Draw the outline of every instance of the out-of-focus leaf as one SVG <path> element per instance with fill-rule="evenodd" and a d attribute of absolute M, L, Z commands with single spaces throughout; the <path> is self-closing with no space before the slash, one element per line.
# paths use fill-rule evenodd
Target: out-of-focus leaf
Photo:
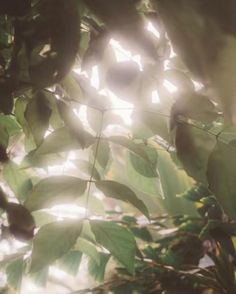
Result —
<path fill-rule="evenodd" d="M 141 18 L 136 10 L 135 6 L 135 2 L 131 1 L 121 0 L 118 2 L 114 0 L 110 0 L 109 2 L 105 0 L 86 0 L 85 2 L 91 10 L 93 12 L 104 21 L 108 30 L 114 35 L 124 39 L 130 46 L 135 48 L 138 51 L 140 51 L 151 59 L 156 61 L 157 55 L 154 45 L 146 32 L 145 33 L 143 22 Z"/>
<path fill-rule="evenodd" d="M 97 143 L 93 144 L 92 149 L 93 154 L 95 157 L 96 149 L 97 149 L 97 154 L 96 159 L 100 166 L 104 169 L 105 169 L 107 165 L 110 158 L 111 154 L 109 143 L 107 140 L 100 140 L 99 142 L 99 146 L 97 147 Z"/>
<path fill-rule="evenodd" d="M 25 199 L 28 193 L 32 188 L 32 183 L 29 177 L 26 172 L 20 169 L 19 168 L 16 164 L 11 161 L 4 165 L 3 174 L 5 180 L 8 184 L 17 197 L 21 200 Z"/>
<path fill-rule="evenodd" d="M 200 184 L 198 184 L 189 189 L 180 195 L 180 197 L 182 197 L 187 200 L 195 202 L 197 202 L 201 200 L 203 198 L 211 195 L 211 193 L 207 188 Z"/>
<path fill-rule="evenodd" d="M 10 81 L 10 80 L 8 81 L 0 80 L 0 89 L 1 93 L 0 100 L 0 112 L 1 112 L 7 115 L 11 113 L 13 108 L 13 92 L 15 89 L 15 84 Z"/>
<path fill-rule="evenodd" d="M 177 151 L 177 155 L 183 166 L 188 174 L 196 180 L 203 184 L 207 184 L 206 173 L 207 169 L 207 165 L 209 156 L 215 145 L 216 141 L 215 136 L 210 135 L 204 130 L 199 129 L 193 126 L 183 123 L 179 123 L 176 129 L 175 140 L 175 144 Z"/>
<path fill-rule="evenodd" d="M 94 141 L 94 137 L 86 131 L 85 131 L 81 122 L 77 116 L 74 113 L 71 108 L 64 103 L 60 101 L 58 101 L 58 106 L 60 114 L 66 125 L 70 131 L 71 135 L 76 139 L 81 146 L 82 148 L 86 148 L 90 146 Z"/>
<path fill-rule="evenodd" d="M 59 154 L 54 154 L 54 153 L 42 155 L 38 155 L 37 152 L 37 150 L 32 150 L 34 151 L 30 151 L 24 158 L 21 164 L 21 168 L 36 167 L 46 168 L 48 166 L 52 166 L 57 164 L 61 164 L 65 163 L 65 158 Z"/>
<path fill-rule="evenodd" d="M 105 279 L 104 278 L 106 266 L 109 260 L 110 256 L 111 255 L 104 253 L 100 253 L 100 261 L 98 265 L 94 260 L 95 259 L 90 259 L 88 265 L 88 269 L 89 273 L 96 281 L 101 282 Z"/>
<path fill-rule="evenodd" d="M 58 264 L 60 268 L 68 273 L 73 276 L 76 276 L 78 272 L 82 256 L 82 253 L 78 251 L 72 250 L 67 253 L 62 257 L 58 260 Z"/>
<path fill-rule="evenodd" d="M 34 153 L 38 155 L 43 155 L 52 153 L 56 153 L 68 151 L 82 148 L 78 141 L 73 135 L 67 127 L 63 127 L 54 131 L 46 137 L 42 143 L 37 149 Z"/>
<path fill-rule="evenodd" d="M 82 223 L 74 220 L 73 221 L 69 221 L 57 222 L 46 225 L 39 230 L 35 237 L 33 241 L 33 247 L 31 264 L 30 268 L 30 272 L 36 272 L 43 269 L 45 267 L 64 255 L 75 245 L 76 241 L 80 234 L 82 229 Z"/>
<path fill-rule="evenodd" d="M 30 275 L 30 279 L 32 279 L 33 283 L 37 285 L 39 287 L 46 287 L 47 282 L 48 278 L 48 275 L 49 269 L 50 268 L 46 267 L 41 270 L 34 273 L 31 273 Z"/>
<path fill-rule="evenodd" d="M 113 143 L 117 144 L 126 148 L 130 151 L 137 155 L 146 161 L 150 163 L 149 158 L 147 154 L 143 148 L 141 148 L 139 144 L 133 142 L 132 140 L 122 136 L 111 136 L 107 138 L 107 140 Z"/>
<path fill-rule="evenodd" d="M 114 181 L 103 180 L 105 181 L 96 181 L 95 184 L 98 189 L 103 192 L 105 196 L 116 199 L 124 201 L 132 205 L 145 215 L 148 219 L 149 218 L 149 214 L 147 209 L 145 205 L 135 194 L 130 188 L 124 185 Z"/>
<path fill-rule="evenodd" d="M 150 163 L 148 163 L 144 160 L 136 155 L 137 154 L 130 153 L 129 155 L 131 164 L 136 171 L 145 177 L 149 177 L 153 178 L 154 177 L 158 177 L 158 175 L 156 171 L 157 155 L 157 154 L 154 148 L 151 148 L 144 145 L 140 145 L 140 147 L 144 149 L 147 154 L 147 155 L 149 158 Z"/>
<path fill-rule="evenodd" d="M 55 176 L 51 177 L 41 180 L 38 184 L 37 183 L 29 194 L 25 202 L 26 207 L 31 210 L 37 210 L 43 208 L 51 207 L 56 204 L 61 203 L 68 203 L 72 201 L 76 200 L 76 198 L 82 196 L 86 189 L 87 185 L 87 181 L 75 177 L 65 176 Z"/>
<path fill-rule="evenodd" d="M 86 240 L 82 238 L 79 238 L 77 242 L 76 241 L 75 249 L 78 250 L 84 254 L 88 256 L 95 261 L 95 263 L 99 264 L 100 260 L 100 256 L 97 250 L 95 245 L 92 244 Z"/>
<path fill-rule="evenodd" d="M 184 73 L 178 70 L 171 69 L 173 70 L 168 70 L 164 71 L 163 75 L 163 79 L 167 80 L 172 84 L 177 87 L 178 91 L 181 93 L 191 92 L 194 91 L 194 85 L 190 78 Z"/>
<path fill-rule="evenodd" d="M 182 95 L 173 105 L 171 111 L 171 117 L 170 128 L 173 129 L 173 128 L 176 124 L 178 120 L 179 116 L 181 116 L 199 121 L 203 123 L 212 123 L 219 115 L 213 102 L 206 97 L 202 95 L 193 93 L 189 93 L 189 94 Z"/>
<path fill-rule="evenodd" d="M 5 128 L 9 136 L 13 136 L 21 132 L 21 129 L 14 116 L 8 115 L 0 115 L 0 125 Z"/>
<path fill-rule="evenodd" d="M 236 167 L 235 154 L 236 150 L 234 146 L 218 141 L 213 151 L 210 156 L 208 161 L 207 172 L 207 176 L 209 184 L 209 188 L 213 193 L 227 214 L 234 219 L 236 219 L 236 211 L 235 188 L 235 181 L 234 176 L 236 171 L 235 168 Z"/>
<path fill-rule="evenodd" d="M 19 258 L 21 259 L 17 259 L 10 263 L 8 265 L 6 268 L 7 280 L 8 284 L 18 291 L 20 290 L 23 276 L 24 272 L 24 262 L 23 258 Z"/>
<path fill-rule="evenodd" d="M 136 243 L 134 238 L 132 234 L 128 230 L 121 226 L 111 222 L 101 221 L 97 221 L 93 220 L 95 221 L 90 221 L 91 228 L 96 238 L 97 242 L 108 250 L 119 262 L 125 266 L 130 273 L 134 273 L 134 260 L 136 248 Z"/>
<path fill-rule="evenodd" d="M 46 97 L 43 92 L 37 92 L 33 97 L 28 104 L 25 113 L 25 117 L 31 131 L 34 137 L 36 144 L 39 145 L 43 140 L 45 134 L 49 126 L 49 121 L 51 114 L 51 110 L 49 106 L 49 103 Z"/>
<path fill-rule="evenodd" d="M 89 176 L 91 176 L 96 180 L 100 180 L 100 178 L 101 178 L 99 173 L 96 168 L 97 167 L 93 167 L 93 163 L 92 165 L 89 161 L 81 160 L 77 160 L 74 162 L 79 169 L 79 170 L 83 172 Z M 93 172 L 93 176 L 92 174 Z"/>

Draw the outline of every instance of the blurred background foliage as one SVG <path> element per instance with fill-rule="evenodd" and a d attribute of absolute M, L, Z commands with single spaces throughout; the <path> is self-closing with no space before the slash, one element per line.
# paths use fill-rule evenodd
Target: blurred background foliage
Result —
<path fill-rule="evenodd" d="M 220 0 L 9 0 L 0 2 L 0 196 L 1 217 L 0 293 L 91 293 L 230 294 L 236 293 L 235 270 L 236 199 L 235 192 L 236 158 L 235 154 L 236 130 L 235 76 L 236 70 L 236 3 L 232 0 L 224 4 Z"/>

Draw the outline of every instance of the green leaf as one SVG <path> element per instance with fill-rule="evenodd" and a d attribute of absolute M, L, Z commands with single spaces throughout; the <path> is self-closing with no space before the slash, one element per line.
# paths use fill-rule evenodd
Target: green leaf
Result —
<path fill-rule="evenodd" d="M 19 258 L 21 259 L 17 259 L 10 263 L 8 265 L 6 268 L 7 281 L 9 285 L 10 285 L 15 289 L 18 291 L 20 290 L 23 276 L 24 272 L 24 262 L 23 258 Z"/>
<path fill-rule="evenodd" d="M 94 260 L 90 258 L 88 264 L 88 269 L 89 273 L 95 280 L 99 282 L 103 282 L 104 279 L 106 266 L 109 260 L 110 256 L 109 254 L 103 253 L 102 252 L 98 255 L 100 255 L 100 261 L 98 265 Z"/>
<path fill-rule="evenodd" d="M 77 220 L 51 223 L 40 228 L 33 241 L 33 248 L 31 258 L 30 272 L 36 272 L 40 270 L 49 265 L 65 254 L 75 245 L 76 241 L 80 234 L 82 229 L 82 223 Z"/>
<path fill-rule="evenodd" d="M 149 158 L 147 154 L 144 149 L 140 147 L 140 145 L 135 143 L 131 140 L 125 137 L 121 136 L 112 136 L 107 138 L 107 140 L 111 142 L 119 145 L 126 148 L 130 151 L 137 155 L 146 161 L 149 162 Z"/>
<path fill-rule="evenodd" d="M 81 123 L 80 119 L 76 116 L 71 107 L 67 105 L 61 101 L 58 101 L 58 107 L 60 114 L 71 134 L 78 142 L 81 146 L 82 150 L 84 148 L 90 147 L 89 146 L 94 143 L 95 139 L 91 134 L 84 130 L 83 124 Z"/>
<path fill-rule="evenodd" d="M 67 176 L 54 176 L 42 180 L 34 186 L 33 190 L 29 194 L 25 202 L 26 207 L 31 210 L 36 210 L 44 208 L 51 207 L 56 204 L 60 203 L 69 203 L 74 200 L 78 197 L 82 196 L 85 191 L 87 187 L 87 181 L 75 177 Z"/>
<path fill-rule="evenodd" d="M 10 115 L 2 115 L 1 113 L 0 118 L 0 125 L 4 127 L 6 130 L 9 136 L 13 136 L 20 133 L 21 131 L 21 129 L 14 116 Z"/>
<path fill-rule="evenodd" d="M 35 153 L 38 155 L 42 155 L 46 154 L 64 152 L 77 149 L 81 149 L 81 146 L 76 138 L 72 135 L 67 127 L 64 127 L 57 129 L 47 136 L 42 143 L 38 148 Z"/>
<path fill-rule="evenodd" d="M 77 167 L 78 165 L 79 170 L 83 172 L 89 176 L 91 176 L 93 172 L 93 178 L 96 180 L 100 180 L 100 178 L 101 178 L 99 173 L 96 168 L 97 167 L 93 167 L 93 164 L 88 161 L 84 160 L 77 160 L 73 162 L 75 163 Z"/>
<path fill-rule="evenodd" d="M 49 267 L 46 267 L 41 270 L 30 274 L 30 278 L 33 282 L 36 285 L 41 288 L 45 288 L 47 283 L 48 277 Z"/>
<path fill-rule="evenodd" d="M 86 240 L 82 238 L 79 238 L 77 242 L 76 241 L 75 249 L 78 250 L 84 254 L 88 256 L 94 260 L 98 265 L 100 261 L 100 257 L 95 245 L 92 244 Z"/>
<path fill-rule="evenodd" d="M 222 206 L 224 210 L 228 215 L 234 219 L 236 219 L 236 201 L 235 194 L 236 184 L 235 180 L 236 168 L 236 150 L 235 146 L 218 141 L 215 148 L 211 154 L 208 161 L 207 172 L 207 176 L 210 189 L 216 197 L 218 201 Z"/>
<path fill-rule="evenodd" d="M 149 218 L 149 214 L 147 209 L 145 205 L 135 194 L 130 188 L 124 185 L 114 181 L 105 180 L 103 181 L 96 181 L 95 184 L 98 189 L 103 192 L 105 196 L 116 199 L 124 201 L 132 205 L 138 209 L 140 211 L 148 218 Z"/>
<path fill-rule="evenodd" d="M 111 153 L 109 143 L 107 140 L 100 140 L 97 152 L 97 161 L 101 167 L 105 169 L 109 161 Z M 95 156 L 96 149 L 97 143 L 94 143 L 92 147 L 93 155 Z"/>
<path fill-rule="evenodd" d="M 199 182 L 203 184 L 207 184 L 206 173 L 208 160 L 209 156 L 215 145 L 216 141 L 215 136 L 208 133 L 203 129 L 199 129 L 193 125 L 193 126 L 182 123 L 178 123 L 176 130 L 175 139 L 175 143 L 177 151 L 177 155 L 183 166 L 188 174 L 189 175 Z"/>
<path fill-rule="evenodd" d="M 8 162 L 8 163 L 4 165 L 3 174 L 5 180 L 8 184 L 17 197 L 21 200 L 25 199 L 28 193 L 32 188 L 32 183 L 28 175 L 22 170 L 14 163 L 12 162 Z"/>
<path fill-rule="evenodd" d="M 43 91 L 36 93 L 29 102 L 25 111 L 25 117 L 33 136 L 36 143 L 38 145 L 42 142 L 45 134 L 49 126 L 49 120 L 52 112 L 50 107 L 49 106 L 49 102 L 46 97 Z"/>
<path fill-rule="evenodd" d="M 119 262 L 125 266 L 130 273 L 134 273 L 134 260 L 136 249 L 136 243 L 134 238 L 132 234 L 125 228 L 112 222 L 100 221 L 90 221 L 92 231 L 96 238 L 97 242 L 108 250 Z"/>
<path fill-rule="evenodd" d="M 129 154 L 129 158 L 131 163 L 133 167 L 137 172 L 145 177 L 153 178 L 154 177 L 158 177 L 158 175 L 156 169 L 157 157 L 157 153 L 154 148 L 151 148 L 144 145 L 140 145 L 140 147 L 144 149 L 144 150 L 147 154 L 149 158 L 150 163 L 146 163 L 148 162 L 142 158 L 141 158 L 135 154 L 131 153 Z"/>
<path fill-rule="evenodd" d="M 82 253 L 78 251 L 72 250 L 67 253 L 62 257 L 58 260 L 58 264 L 60 268 L 68 273 L 73 276 L 76 276 L 78 272 L 82 257 Z"/>

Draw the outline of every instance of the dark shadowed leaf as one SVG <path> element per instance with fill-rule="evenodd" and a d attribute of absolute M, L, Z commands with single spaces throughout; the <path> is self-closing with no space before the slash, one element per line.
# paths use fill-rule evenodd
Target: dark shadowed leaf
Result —
<path fill-rule="evenodd" d="M 208 161 L 207 172 L 207 176 L 209 184 L 209 188 L 213 193 L 227 214 L 232 218 L 236 219 L 236 201 L 235 194 L 236 184 L 235 180 L 236 168 L 236 150 L 235 146 L 232 146 L 228 144 L 218 141 L 213 151 L 210 156 Z"/>
<path fill-rule="evenodd" d="M 38 232 L 33 241 L 32 259 L 31 261 L 30 272 L 36 272 L 42 269 L 64 255 L 75 245 L 76 241 L 80 234 L 82 229 L 82 223 L 78 221 L 72 220 L 74 221 L 67 221 L 51 223 L 42 227 Z"/>
<path fill-rule="evenodd" d="M 119 262 L 125 266 L 130 273 L 134 273 L 134 260 L 136 248 L 136 243 L 134 238 L 132 234 L 128 230 L 121 226 L 111 222 L 101 221 L 90 221 L 91 228 L 96 238 L 97 242 L 108 250 Z"/>
<path fill-rule="evenodd" d="M 149 218 L 149 214 L 146 206 L 145 205 L 136 195 L 130 188 L 124 185 L 114 181 L 103 180 L 105 181 L 96 181 L 95 184 L 98 189 L 103 192 L 105 196 L 116 199 L 124 201 L 134 206 L 148 218 Z"/>
<path fill-rule="evenodd" d="M 29 194 L 25 202 L 25 206 L 31 210 L 37 210 L 43 208 L 51 207 L 56 204 L 61 203 L 68 203 L 74 200 L 78 197 L 82 196 L 86 189 L 87 185 L 87 181 L 75 177 L 65 176 L 56 176 L 50 177 L 42 180 L 37 184 L 35 185 L 33 189 Z"/>

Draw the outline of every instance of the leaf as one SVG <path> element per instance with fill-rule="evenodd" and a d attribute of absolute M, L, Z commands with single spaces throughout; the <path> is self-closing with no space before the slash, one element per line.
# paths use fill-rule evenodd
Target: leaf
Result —
<path fill-rule="evenodd" d="M 97 161 L 101 167 L 105 169 L 107 165 L 110 158 L 111 153 L 109 143 L 107 140 L 100 140 L 97 152 Z M 95 157 L 95 155 L 97 147 L 96 148 L 97 144 L 98 143 L 93 144 L 92 149 L 94 157 Z"/>
<path fill-rule="evenodd" d="M 79 170 L 90 176 L 91 176 L 93 172 L 93 177 L 91 178 L 94 178 L 96 180 L 100 180 L 100 178 L 101 178 L 99 173 L 96 168 L 97 167 L 93 167 L 93 164 L 88 161 L 84 160 L 77 160 L 73 162 L 75 163 L 77 167 L 78 165 Z"/>
<path fill-rule="evenodd" d="M 11 113 L 13 108 L 13 94 L 12 94 L 15 89 L 15 83 L 11 80 L 0 80 L 0 87 L 1 91 L 0 100 L 0 112 L 1 112 L 7 115 Z"/>
<path fill-rule="evenodd" d="M 42 180 L 34 186 L 32 191 L 29 194 L 25 202 L 26 207 L 31 210 L 36 210 L 51 207 L 56 204 L 61 203 L 69 203 L 74 200 L 78 197 L 82 196 L 85 191 L 87 187 L 87 181 L 75 177 L 65 176 L 54 176 Z"/>
<path fill-rule="evenodd" d="M 181 95 L 181 99 L 180 97 L 173 105 L 171 111 L 171 116 L 170 129 L 174 129 L 173 128 L 176 124 L 178 122 L 179 116 L 184 116 L 182 117 L 188 118 L 199 121 L 206 124 L 211 123 L 218 118 L 219 114 L 213 102 L 205 96 L 199 94 L 193 93 L 188 93 L 190 94 Z"/>
<path fill-rule="evenodd" d="M 46 267 L 41 270 L 34 273 L 32 273 L 30 274 L 30 278 L 33 282 L 36 285 L 41 288 L 45 288 L 47 283 L 48 277 L 49 267 Z"/>
<path fill-rule="evenodd" d="M 5 180 L 8 184 L 17 197 L 21 200 L 25 199 L 28 193 L 32 188 L 32 184 L 31 180 L 27 174 L 22 170 L 14 163 L 11 161 L 4 165 L 3 174 Z"/>
<path fill-rule="evenodd" d="M 106 266 L 109 260 L 110 256 L 109 254 L 103 253 L 101 251 L 100 256 L 100 261 L 98 265 L 94 260 L 95 259 L 89 259 L 88 267 L 88 271 L 91 276 L 97 281 L 99 282 L 103 282 L 104 280 L 104 278 Z"/>
<path fill-rule="evenodd" d="M 91 134 L 84 130 L 84 128 L 80 120 L 74 113 L 71 108 L 61 101 L 58 101 L 58 106 L 60 114 L 66 125 L 70 131 L 71 135 L 76 139 L 81 146 L 81 148 L 86 148 L 90 146 L 95 140 L 95 139 Z"/>
<path fill-rule="evenodd" d="M 139 146 L 140 145 L 133 142 L 133 141 L 125 137 L 121 136 L 110 136 L 112 137 L 108 137 L 107 140 L 113 143 L 117 144 L 126 148 L 130 151 L 134 153 L 146 161 L 149 162 L 149 158 L 147 154 L 144 150 L 144 149 Z"/>
<path fill-rule="evenodd" d="M 96 181 L 95 184 L 98 189 L 103 192 L 105 196 L 116 199 L 124 201 L 132 205 L 138 209 L 140 211 L 148 218 L 149 218 L 149 214 L 147 209 L 145 205 L 135 194 L 130 188 L 124 185 L 114 181 L 105 180 L 103 181 Z"/>
<path fill-rule="evenodd" d="M 200 184 L 199 184 L 192 187 L 180 195 L 180 197 L 190 201 L 197 202 L 199 202 L 202 198 L 207 197 L 211 195 L 211 192 L 204 186 Z"/>
<path fill-rule="evenodd" d="M 21 129 L 14 116 L 10 115 L 4 115 L 0 114 L 0 125 L 5 128 L 9 136 L 13 136 L 20 133 L 21 131 Z"/>
<path fill-rule="evenodd" d="M 40 228 L 33 241 L 33 248 L 31 258 L 30 272 L 36 272 L 40 270 L 49 265 L 65 254 L 75 245 L 76 241 L 80 234 L 82 229 L 82 223 L 78 221 L 73 220 L 67 221 L 51 223 Z"/>
<path fill-rule="evenodd" d="M 147 163 L 146 161 L 132 153 L 129 154 L 129 158 L 131 163 L 133 167 L 137 172 L 145 177 L 151 177 L 149 178 L 158 177 L 158 175 L 156 171 L 157 155 L 157 154 L 154 148 L 151 148 L 147 146 L 143 145 L 140 144 L 140 147 L 143 148 L 149 158 L 150 163 Z"/>
<path fill-rule="evenodd" d="M 188 174 L 189 175 L 199 182 L 206 185 L 207 184 L 206 173 L 207 168 L 208 158 L 215 145 L 216 141 L 215 136 L 209 134 L 203 129 L 199 129 L 193 125 L 193 126 L 182 123 L 178 123 L 176 130 L 175 140 L 175 144 L 177 151 L 177 155 L 183 166 Z"/>
<path fill-rule="evenodd" d="M 36 144 L 39 145 L 42 143 L 45 134 L 49 126 L 49 120 L 52 112 L 50 107 L 49 106 L 49 102 L 46 97 L 43 91 L 39 92 L 37 92 L 32 98 L 28 104 L 25 111 L 25 117 L 31 131 L 34 137 Z"/>
<path fill-rule="evenodd" d="M 182 93 L 190 92 L 194 91 L 194 85 L 192 81 L 189 76 L 187 76 L 184 72 L 174 69 L 170 70 L 170 69 L 163 71 L 163 79 L 168 81 L 178 88 L 178 91 L 180 91 L 182 95 Z"/>
<path fill-rule="evenodd" d="M 68 273 L 73 276 L 76 276 L 78 272 L 82 257 L 82 253 L 78 251 L 72 250 L 67 253 L 62 257 L 58 260 L 58 264 L 60 268 Z"/>
<path fill-rule="evenodd" d="M 53 153 L 64 152 L 81 148 L 81 146 L 75 137 L 72 135 L 67 127 L 63 127 L 58 129 L 57 129 L 47 136 L 43 142 L 37 149 L 35 153 L 38 155 L 41 155 Z"/>
<path fill-rule="evenodd" d="M 119 262 L 125 266 L 130 273 L 134 273 L 134 260 L 136 249 L 136 243 L 134 238 L 132 234 L 125 228 L 112 222 L 101 221 L 91 220 L 90 222 L 92 230 L 96 238 L 97 242 L 108 250 Z"/>
<path fill-rule="evenodd" d="M 208 161 L 207 171 L 207 175 L 209 186 L 209 188 L 213 193 L 216 197 L 218 201 L 222 206 L 224 210 L 228 215 L 234 219 L 236 219 L 236 203 L 235 194 L 236 184 L 235 180 L 236 168 L 236 160 L 235 153 L 236 151 L 235 146 L 218 141 L 215 148 L 211 154 Z"/>
<path fill-rule="evenodd" d="M 84 254 L 88 256 L 94 260 L 98 265 L 100 261 L 100 257 L 98 252 L 95 246 L 86 240 L 82 238 L 79 238 L 75 246 L 75 249 L 78 250 Z"/>
<path fill-rule="evenodd" d="M 9 285 L 10 285 L 15 289 L 18 291 L 20 290 L 22 282 L 22 280 L 24 272 L 24 262 L 23 258 L 21 258 L 14 260 L 15 261 L 9 263 L 6 268 L 7 281 Z"/>

